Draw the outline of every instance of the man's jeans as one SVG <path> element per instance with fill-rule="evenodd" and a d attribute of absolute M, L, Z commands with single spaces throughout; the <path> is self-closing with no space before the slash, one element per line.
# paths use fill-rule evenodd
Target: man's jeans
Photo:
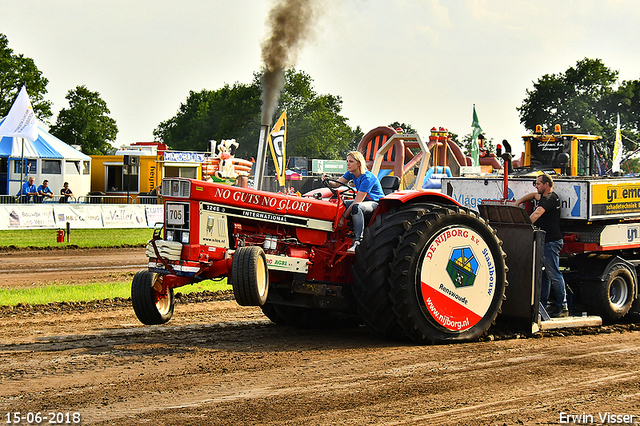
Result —
<path fill-rule="evenodd" d="M 559 254 L 563 246 L 563 240 L 546 242 L 544 246 L 544 254 L 543 263 L 545 270 L 542 278 L 541 303 L 545 308 L 549 297 L 551 286 L 555 289 L 556 306 L 564 308 L 567 308 L 566 291 L 566 286 L 562 274 L 559 269 Z"/>

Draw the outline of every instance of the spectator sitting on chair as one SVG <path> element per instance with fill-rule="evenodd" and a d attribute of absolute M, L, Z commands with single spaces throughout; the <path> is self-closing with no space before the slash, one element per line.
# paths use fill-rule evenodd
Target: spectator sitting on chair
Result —
<path fill-rule="evenodd" d="M 54 197 L 54 195 L 51 189 L 48 185 L 48 180 L 44 180 L 42 184 L 37 188 L 37 192 L 40 198 L 40 202 L 41 201 L 45 199 L 48 198 L 50 199 Z"/>
<path fill-rule="evenodd" d="M 63 187 L 60 191 L 61 198 L 60 198 L 59 202 L 62 203 L 68 203 L 70 197 L 73 197 L 73 193 L 69 186 L 68 182 L 64 182 Z"/>
<path fill-rule="evenodd" d="M 35 180 L 33 176 L 28 178 L 28 181 L 23 183 L 21 190 L 18 195 L 21 196 L 21 201 L 26 203 L 29 202 L 34 202 L 38 194 L 36 187 L 34 183 Z"/>

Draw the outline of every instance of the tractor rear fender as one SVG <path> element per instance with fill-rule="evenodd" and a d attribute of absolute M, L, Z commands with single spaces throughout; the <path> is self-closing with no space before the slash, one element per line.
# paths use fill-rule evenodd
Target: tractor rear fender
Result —
<path fill-rule="evenodd" d="M 386 212 L 397 206 L 410 203 L 434 203 L 442 205 L 449 205 L 460 206 L 460 204 L 451 197 L 442 193 L 433 191 L 421 191 L 410 190 L 406 191 L 400 191 L 392 193 L 379 200 L 379 204 L 371 219 L 373 221 L 377 216 Z"/>

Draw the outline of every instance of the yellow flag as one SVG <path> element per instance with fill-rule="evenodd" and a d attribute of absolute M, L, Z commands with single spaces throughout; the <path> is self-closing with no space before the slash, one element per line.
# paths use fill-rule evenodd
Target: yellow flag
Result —
<path fill-rule="evenodd" d="M 273 127 L 273 128 L 268 137 L 268 143 L 272 153 L 276 174 L 280 186 L 285 186 L 286 151 L 286 110 L 285 110 Z"/>
<path fill-rule="evenodd" d="M 620 118 L 618 113 L 617 122 L 616 136 L 614 144 L 613 157 L 612 172 L 619 172 L 621 163 L 622 155 L 622 141 L 620 125 Z"/>

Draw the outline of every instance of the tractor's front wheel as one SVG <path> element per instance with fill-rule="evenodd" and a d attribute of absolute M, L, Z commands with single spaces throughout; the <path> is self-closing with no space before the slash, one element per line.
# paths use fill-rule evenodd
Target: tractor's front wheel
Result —
<path fill-rule="evenodd" d="M 238 248 L 233 256 L 231 282 L 235 298 L 238 304 L 242 306 L 260 306 L 264 305 L 267 299 L 269 286 L 269 277 L 265 253 L 260 246 L 247 246 Z"/>
<path fill-rule="evenodd" d="M 473 212 L 465 208 L 437 206 L 428 212 L 417 221 L 404 233 L 396 250 L 396 261 L 392 264 L 391 285 L 391 296 L 393 308 L 406 335 L 418 343 L 439 343 L 476 340 L 493 324 L 499 312 L 505 295 L 506 281 L 505 255 L 494 230 L 487 225 L 485 221 Z"/>
<path fill-rule="evenodd" d="M 131 295 L 133 308 L 137 317 L 143 324 L 150 325 L 164 324 L 170 320 L 174 311 L 175 302 L 173 288 L 168 288 L 163 293 L 163 275 L 151 272 L 147 270 L 142 270 L 135 274 L 132 282 Z"/>

